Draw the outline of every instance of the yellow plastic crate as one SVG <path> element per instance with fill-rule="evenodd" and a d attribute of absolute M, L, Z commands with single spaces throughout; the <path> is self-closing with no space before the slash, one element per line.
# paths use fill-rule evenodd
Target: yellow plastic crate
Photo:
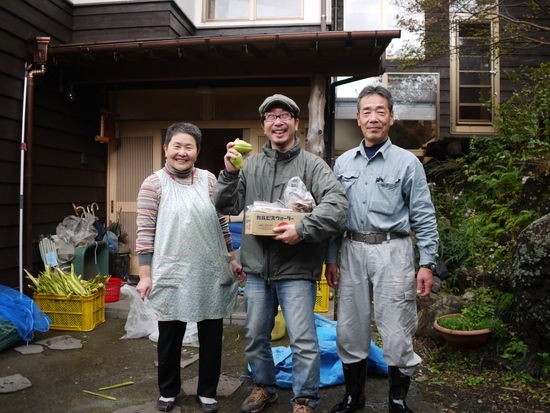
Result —
<path fill-rule="evenodd" d="M 40 309 L 50 317 L 51 321 L 50 329 L 55 330 L 84 331 L 91 331 L 98 325 L 105 322 L 105 307 L 104 296 L 105 292 L 102 288 L 101 290 L 92 295 L 84 297 L 69 297 L 54 295 L 34 294 L 34 299 Z"/>
<path fill-rule="evenodd" d="M 317 288 L 315 304 L 314 308 L 314 312 L 319 313 L 329 312 L 329 287 L 327 282 L 324 278 L 317 282 Z"/>

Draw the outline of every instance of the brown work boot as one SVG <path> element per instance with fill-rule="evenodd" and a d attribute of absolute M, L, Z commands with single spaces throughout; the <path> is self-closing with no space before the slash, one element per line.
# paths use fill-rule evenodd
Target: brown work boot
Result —
<path fill-rule="evenodd" d="M 314 409 L 307 404 L 307 399 L 296 399 L 296 401 L 293 408 L 292 413 L 313 413 Z"/>
<path fill-rule="evenodd" d="M 249 396 L 245 399 L 241 405 L 241 412 L 246 413 L 257 413 L 263 410 L 266 405 L 273 403 L 277 400 L 278 396 L 277 393 L 270 393 L 265 387 L 259 386 L 255 386 L 252 390 Z"/>

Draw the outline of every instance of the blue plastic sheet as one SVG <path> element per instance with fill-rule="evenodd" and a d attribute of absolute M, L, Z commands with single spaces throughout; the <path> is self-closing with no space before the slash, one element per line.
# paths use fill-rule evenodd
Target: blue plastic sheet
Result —
<path fill-rule="evenodd" d="M 231 222 L 227 225 L 229 225 L 229 229 L 232 237 L 232 246 L 235 250 L 239 248 L 241 244 L 242 236 L 242 231 L 243 223 L 241 222 Z"/>
<path fill-rule="evenodd" d="M 0 284 L 0 319 L 4 319 L 12 323 L 15 327 L 20 337 L 24 340 L 28 342 L 33 339 L 35 331 L 43 332 L 48 331 L 52 320 L 43 312 L 40 309 L 32 299 L 16 290 Z"/>
<path fill-rule="evenodd" d="M 315 314 L 315 320 L 320 349 L 321 370 L 320 387 L 324 387 L 336 385 L 344 383 L 343 369 L 342 364 L 337 354 L 336 345 L 336 322 Z M 290 348 L 282 346 L 272 347 L 272 351 L 276 368 L 276 377 L 277 385 L 282 388 L 292 388 L 292 357 Z M 388 367 L 383 357 L 383 351 L 375 343 L 371 341 L 369 350 L 368 363 L 368 374 L 388 375 Z"/>

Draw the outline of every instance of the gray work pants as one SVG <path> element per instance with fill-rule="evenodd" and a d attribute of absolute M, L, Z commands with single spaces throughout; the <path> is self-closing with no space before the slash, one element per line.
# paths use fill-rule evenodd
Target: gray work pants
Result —
<path fill-rule="evenodd" d="M 413 351 L 413 337 L 417 328 L 416 285 L 413 244 L 410 237 L 391 240 L 380 244 L 367 244 L 345 238 L 342 243 L 339 285 L 337 336 L 337 349 L 342 362 L 347 364 L 355 363 L 367 358 L 371 337 L 371 300 L 374 308 L 374 320 L 383 342 L 384 359 L 389 366 L 397 366 L 405 374 L 412 375 L 422 359 Z"/>

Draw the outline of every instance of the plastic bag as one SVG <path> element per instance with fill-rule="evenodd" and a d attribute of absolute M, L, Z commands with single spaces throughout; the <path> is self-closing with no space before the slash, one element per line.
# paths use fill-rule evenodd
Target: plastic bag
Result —
<path fill-rule="evenodd" d="M 44 332 L 48 331 L 52 320 L 43 312 L 40 309 L 33 300 L 29 297 L 12 288 L 6 286 L 0 285 L 0 318 L 9 321 L 15 326 L 20 337 L 24 340 L 28 342 L 33 339 L 35 331 Z"/>
<path fill-rule="evenodd" d="M 112 232 L 107 230 L 106 234 L 109 248 L 109 252 L 115 254 L 119 252 L 119 248 L 118 237 Z"/>
<path fill-rule="evenodd" d="M 307 188 L 301 179 L 297 176 L 290 178 L 286 185 L 282 197 L 282 201 L 285 206 L 297 212 L 311 212 L 316 205 L 316 203 L 311 193 L 307 189 Z"/>
<path fill-rule="evenodd" d="M 74 257 L 74 246 L 68 243 L 60 237 L 56 235 L 51 236 L 55 242 L 57 254 L 57 258 L 59 266 L 62 270 L 69 270 Z"/>
<path fill-rule="evenodd" d="M 68 244 L 76 248 L 79 246 L 94 242 L 97 235 L 97 231 L 94 225 L 96 217 L 92 214 L 84 214 L 84 217 L 78 217 L 74 215 L 67 216 L 62 222 L 57 225 L 56 230 L 56 234 Z"/>
<path fill-rule="evenodd" d="M 121 294 L 130 298 L 130 308 L 125 326 L 126 333 L 120 339 L 131 339 L 144 337 L 148 337 L 151 341 L 158 342 L 158 320 L 153 309 L 148 305 L 146 301 L 142 300 L 136 288 L 126 284 L 121 289 Z M 186 330 L 182 344 L 188 346 L 198 347 L 198 328 L 197 323 L 192 322 L 188 322 L 186 326 Z"/>
<path fill-rule="evenodd" d="M 142 300 L 137 290 L 133 287 L 126 284 L 121 287 L 121 294 L 130 297 L 130 307 L 125 327 L 126 334 L 124 334 L 120 339 L 129 339 L 145 337 L 156 333 L 158 337 L 158 330 L 157 319 L 154 312 L 146 302 Z"/>

